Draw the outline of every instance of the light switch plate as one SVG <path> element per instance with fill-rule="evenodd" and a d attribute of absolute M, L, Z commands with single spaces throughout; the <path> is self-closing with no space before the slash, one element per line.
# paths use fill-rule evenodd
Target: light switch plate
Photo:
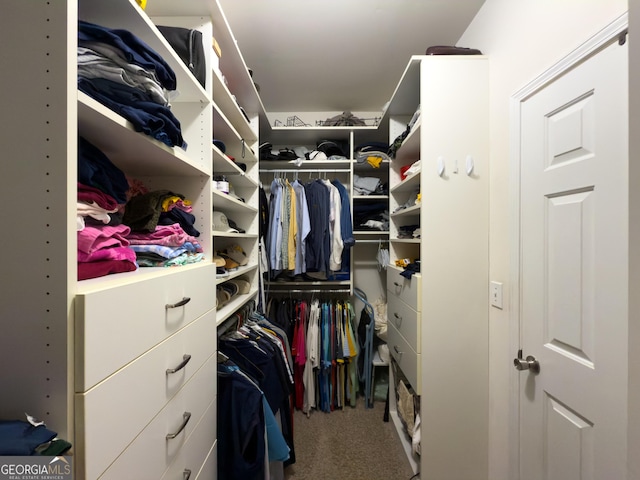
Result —
<path fill-rule="evenodd" d="M 503 284 L 495 281 L 490 281 L 490 301 L 491 305 L 502 310 L 503 306 Z"/>

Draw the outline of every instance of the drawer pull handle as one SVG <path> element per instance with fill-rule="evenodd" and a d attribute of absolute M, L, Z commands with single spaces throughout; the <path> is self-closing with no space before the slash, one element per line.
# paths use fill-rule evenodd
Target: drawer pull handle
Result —
<path fill-rule="evenodd" d="M 393 282 L 393 285 L 399 288 L 403 286 L 397 282 Z"/>
<path fill-rule="evenodd" d="M 191 470 L 189 469 L 185 469 L 183 472 L 183 480 L 189 480 L 191 476 Z"/>
<path fill-rule="evenodd" d="M 170 369 L 166 369 L 166 374 L 172 374 L 177 372 L 184 368 L 190 360 L 192 355 L 186 354 L 183 356 L 183 360 L 177 367 Z"/>
<path fill-rule="evenodd" d="M 183 430 L 185 428 L 191 417 L 191 413 L 189 412 L 184 412 L 183 417 L 183 422 L 178 431 L 172 434 L 167 434 L 166 437 L 167 440 L 176 438 Z"/>
<path fill-rule="evenodd" d="M 174 304 L 166 304 L 165 307 L 166 310 L 176 308 L 182 307 L 183 306 L 190 302 L 191 298 L 189 297 L 184 297 L 183 299 L 178 302 Z"/>
<path fill-rule="evenodd" d="M 403 354 L 402 350 L 401 352 L 396 344 L 394 347 L 395 352 L 399 355 L 402 355 Z"/>
<path fill-rule="evenodd" d="M 396 325 L 400 326 L 400 325 L 402 322 L 402 316 L 401 316 L 394 312 L 394 314 L 393 314 L 396 320 Z"/>

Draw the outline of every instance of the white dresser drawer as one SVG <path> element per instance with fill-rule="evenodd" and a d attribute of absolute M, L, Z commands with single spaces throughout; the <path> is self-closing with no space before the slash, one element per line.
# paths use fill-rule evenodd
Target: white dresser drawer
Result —
<path fill-rule="evenodd" d="M 172 462 L 177 459 L 188 440 L 196 430 L 196 425 L 206 430 L 203 415 L 207 412 L 211 415 L 214 404 L 214 388 L 217 366 L 216 354 L 212 356 L 185 386 L 157 415 L 99 478 L 103 480 L 121 480 L 125 479 L 146 480 L 159 480 Z M 211 423 L 210 430 L 211 438 L 206 440 L 205 452 L 214 441 L 216 436 L 215 423 Z M 186 412 L 192 414 L 184 427 L 173 439 L 167 439 L 167 435 L 177 433 L 185 421 Z M 87 476 L 87 480 L 94 478 Z"/>
<path fill-rule="evenodd" d="M 392 323 L 396 329 L 416 352 L 420 354 L 420 329 L 421 321 L 420 314 L 414 310 L 401 300 L 389 293 L 387 299 L 388 299 L 387 312 L 388 323 Z"/>
<path fill-rule="evenodd" d="M 74 446 L 79 452 L 79 458 L 86 462 L 85 470 L 87 479 L 97 478 L 146 426 L 170 400 L 183 392 L 187 385 L 192 385 L 195 380 L 191 378 L 213 354 L 216 348 L 216 334 L 215 311 L 212 310 L 95 387 L 83 394 L 76 394 L 76 441 Z M 209 383 L 200 387 L 202 396 L 208 397 L 208 404 L 216 395 L 216 376 L 215 371 L 206 379 L 198 383 Z M 192 356 L 182 369 L 174 373 L 167 373 L 167 369 L 174 369 L 182 363 L 184 354 Z"/>
<path fill-rule="evenodd" d="M 204 465 L 195 479 L 196 480 L 212 480 L 217 479 L 217 440 L 216 440 L 205 461 Z M 193 479 L 193 474 L 192 476 L 189 480 Z"/>
<path fill-rule="evenodd" d="M 215 264 L 196 268 L 191 268 L 143 281 L 78 295 L 75 300 L 75 392 L 86 391 L 111 374 L 209 310 L 215 307 L 215 289 L 212 285 L 215 278 Z M 186 299 L 190 299 L 185 305 L 174 308 L 166 308 Z"/>
<path fill-rule="evenodd" d="M 416 353 L 393 325 L 389 323 L 388 328 L 388 341 L 389 351 L 408 380 L 416 392 L 421 392 L 420 358 L 420 354 Z"/>
<path fill-rule="evenodd" d="M 187 480 L 187 476 L 191 480 L 195 479 L 205 463 L 215 443 L 216 437 L 216 403 L 215 399 L 203 416 L 200 422 L 195 428 L 194 432 L 188 439 L 169 468 L 162 477 L 162 480 Z M 212 480 L 216 477 L 214 476 L 209 477 Z"/>
<path fill-rule="evenodd" d="M 421 303 L 421 277 L 420 273 L 415 273 L 408 279 L 401 275 L 403 269 L 393 266 L 388 266 L 387 271 L 387 288 L 391 295 L 398 298 L 417 311 L 421 311 L 422 308 Z"/>

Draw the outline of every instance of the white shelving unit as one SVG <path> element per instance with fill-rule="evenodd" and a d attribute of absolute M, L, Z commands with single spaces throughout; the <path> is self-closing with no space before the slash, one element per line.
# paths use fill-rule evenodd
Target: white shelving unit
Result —
<path fill-rule="evenodd" d="M 217 324 L 220 328 L 236 311 L 257 298 L 259 278 L 258 264 L 259 254 L 258 193 L 259 183 L 257 154 L 259 137 L 258 126 L 261 118 L 265 116 L 264 109 L 224 14 L 216 0 L 213 21 L 214 37 L 221 49 L 222 54 L 212 71 L 213 87 L 213 123 L 212 138 L 224 142 L 225 152 L 213 145 L 213 178 L 225 177 L 237 198 L 215 188 L 211 190 L 213 209 L 221 212 L 234 221 L 244 233 L 212 231 L 215 251 L 222 251 L 237 244 L 244 251 L 248 260 L 247 264 L 216 278 L 216 289 L 228 281 L 241 277 L 249 281 L 251 286 L 249 293 L 237 295 L 218 309 Z"/>
<path fill-rule="evenodd" d="M 424 479 L 478 480 L 487 478 L 488 392 L 488 156 L 488 60 L 481 56 L 412 56 L 382 120 L 389 122 L 390 142 L 402 133 L 419 105 L 421 114 L 392 161 L 390 171 L 390 253 L 392 265 L 396 259 L 420 259 L 420 272 L 408 279 L 400 275 L 403 269 L 390 265 L 387 279 L 389 351 L 397 369 L 390 368 L 390 413 L 413 468 Z M 421 435 L 421 455 L 415 455 L 398 415 L 395 391 L 398 376 L 404 376 L 420 399 Z M 400 227 L 417 224 L 420 229 L 420 238 L 397 238 Z M 402 180 L 400 169 L 421 160 L 421 170 Z M 419 203 L 399 210 L 418 190 L 422 196 Z M 473 173 L 467 174 L 464 168 L 466 156 L 471 156 L 475 163 Z"/>
<path fill-rule="evenodd" d="M 343 160 L 266 160 L 260 162 L 260 167 L 262 183 L 267 191 L 275 175 L 283 176 L 291 180 L 296 178 L 303 183 L 316 178 L 338 179 L 346 188 L 350 196 L 350 206 L 353 217 L 354 205 L 358 202 L 370 202 L 375 201 L 388 203 L 388 195 L 353 195 L 353 177 L 354 173 L 364 176 L 368 175 L 380 177 L 383 181 L 389 183 L 389 163 L 385 161 L 381 163 L 380 168 L 374 168 L 366 163 L 358 163 L 355 159 L 355 150 L 358 145 L 372 140 L 386 140 L 387 130 L 385 126 L 375 127 L 271 127 L 265 121 L 261 123 L 261 140 L 270 142 L 273 146 L 273 151 L 303 146 L 312 151 L 316 149 L 317 141 L 328 140 L 339 142 L 347 158 Z M 354 236 L 356 243 L 351 249 L 350 264 L 349 269 L 351 273 L 349 280 L 333 281 L 308 281 L 270 282 L 273 289 L 291 288 L 302 289 L 307 288 L 316 289 L 320 287 L 329 291 L 336 290 L 353 292 L 356 265 L 360 252 L 366 251 L 365 255 L 369 255 L 373 245 L 372 241 L 387 241 L 388 231 L 358 230 L 354 224 Z M 376 293 L 384 291 L 384 280 L 375 284 Z M 362 277 L 367 281 L 371 280 L 367 275 Z"/>
<path fill-rule="evenodd" d="M 19 85 L 18 89 L 5 88 L 0 98 L 15 116 L 2 134 L 6 162 L 1 184 L 11 197 L 23 196 L 21 217 L 12 222 L 17 231 L 31 232 L 20 245 L 33 254 L 6 262 L 4 271 L 12 286 L 3 289 L 1 319 L 3 336 L 0 358 L 9 366 L 2 378 L 7 392 L 0 401 L 2 419 L 24 419 L 24 411 L 42 420 L 72 445 L 75 479 L 163 477 L 168 472 L 192 471 L 192 478 L 211 478 L 215 468 L 216 392 L 215 371 L 215 268 L 212 264 L 213 241 L 211 236 L 213 159 L 210 134 L 213 127 L 212 80 L 201 86 L 156 28 L 155 24 L 196 28 L 211 39 L 216 8 L 206 1 L 194 1 L 175 10 L 175 2 L 156 0 L 144 12 L 134 0 L 94 1 L 30 2 L 10 1 L 9 14 L 0 21 L 3 50 L 3 58 L 24 68 L 3 77 L 3 85 Z M 140 268 L 136 271 L 78 281 L 76 252 L 77 134 L 89 140 L 129 177 L 140 180 L 149 190 L 168 189 L 191 200 L 205 260 L 189 266 L 172 268 Z M 180 122 L 188 149 L 173 148 L 134 130 L 130 122 L 77 89 L 77 19 L 130 31 L 162 56 L 176 73 L 179 95 L 171 101 L 171 110 Z M 38 28 L 35 36 L 23 26 Z M 207 62 L 211 63 L 211 52 L 205 49 Z"/>

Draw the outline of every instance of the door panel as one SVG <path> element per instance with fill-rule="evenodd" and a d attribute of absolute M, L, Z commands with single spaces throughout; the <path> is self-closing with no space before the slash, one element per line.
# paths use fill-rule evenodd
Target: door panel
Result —
<path fill-rule="evenodd" d="M 626 464 L 628 251 L 628 46 L 613 42 L 550 82 L 521 103 L 521 273 L 521 344 L 523 356 L 533 355 L 540 363 L 539 375 L 527 370 L 520 372 L 520 479 L 525 480 L 566 480 L 623 479 Z"/>
<path fill-rule="evenodd" d="M 547 394 L 545 401 L 545 433 L 546 455 L 548 459 L 546 478 L 570 480 L 584 480 L 593 479 L 593 424 L 576 412 Z M 563 445 L 563 449 L 555 449 L 556 445 Z"/>
<path fill-rule="evenodd" d="M 565 354 L 572 358 L 588 362 L 593 361 L 593 314 L 591 304 L 593 297 L 593 273 L 595 268 L 593 253 L 594 198 L 593 189 L 586 191 L 564 193 L 546 198 L 546 248 L 548 252 L 545 268 L 546 278 L 542 281 L 546 284 L 547 306 L 545 330 L 546 344 L 561 354 Z"/>

